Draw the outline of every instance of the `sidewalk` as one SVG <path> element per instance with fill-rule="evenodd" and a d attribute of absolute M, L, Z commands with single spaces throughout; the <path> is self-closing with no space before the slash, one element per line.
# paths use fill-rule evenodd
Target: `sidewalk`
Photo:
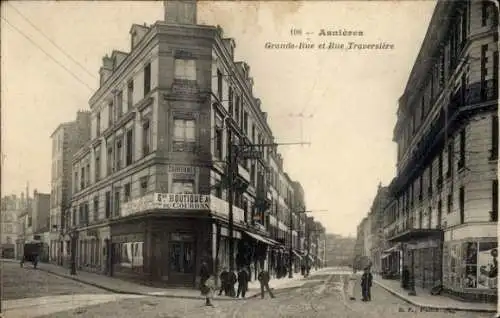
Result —
<path fill-rule="evenodd" d="M 442 310 L 457 311 L 482 312 L 493 313 L 497 313 L 497 305 L 490 303 L 476 303 L 459 301 L 445 296 L 437 295 L 436 296 L 430 295 L 429 291 L 416 287 L 416 296 L 409 296 L 408 291 L 403 289 L 399 280 L 382 279 L 379 275 L 374 275 L 374 283 L 375 283 L 392 294 L 415 306 L 420 307 L 424 312 L 425 310 L 432 311 Z"/>
<path fill-rule="evenodd" d="M 77 275 L 69 275 L 69 269 L 52 264 L 44 263 L 39 263 L 38 269 L 52 274 L 103 289 L 114 293 L 136 295 L 165 297 L 170 298 L 199 299 L 204 299 L 199 290 L 191 288 L 159 288 L 142 285 L 117 278 L 92 273 L 83 271 L 77 271 Z M 292 279 L 287 278 L 279 279 L 272 279 L 270 284 L 273 291 L 278 291 L 282 289 L 299 287 L 312 279 L 304 280 L 302 276 L 295 274 Z M 249 288 L 245 298 L 253 298 L 260 295 L 260 286 L 258 282 L 254 280 L 249 283 Z M 214 300 L 236 300 L 238 299 L 225 296 L 219 296 L 215 295 Z M 310 274 L 309 278 L 320 272 L 320 270 Z M 0 262 L 10 262 L 13 260 L 3 259 Z"/>

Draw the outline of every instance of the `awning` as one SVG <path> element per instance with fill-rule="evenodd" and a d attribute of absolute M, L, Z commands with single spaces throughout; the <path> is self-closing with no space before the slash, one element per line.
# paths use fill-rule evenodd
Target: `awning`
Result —
<path fill-rule="evenodd" d="M 246 234 L 255 239 L 266 244 L 270 245 L 274 245 L 271 241 L 257 234 L 246 231 L 245 232 Z"/>
<path fill-rule="evenodd" d="M 296 250 L 292 250 L 293 254 L 299 258 L 300 259 L 302 259 L 302 255 L 297 251 Z"/>
<path fill-rule="evenodd" d="M 392 254 L 388 254 L 384 253 L 383 255 L 382 253 L 381 259 L 384 259 L 390 256 Z"/>
<path fill-rule="evenodd" d="M 308 257 L 310 261 L 314 262 L 314 260 L 313 256 L 309 254 Z"/>

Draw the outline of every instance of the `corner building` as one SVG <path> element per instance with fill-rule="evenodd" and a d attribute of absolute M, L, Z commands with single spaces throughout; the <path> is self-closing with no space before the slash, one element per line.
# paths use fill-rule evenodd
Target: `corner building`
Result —
<path fill-rule="evenodd" d="M 394 201 L 388 204 L 386 233 L 391 243 L 400 250 L 403 266 L 407 266 L 417 286 L 429 289 L 441 283 L 447 293 L 473 300 L 496 300 L 497 290 L 497 254 L 498 194 L 497 165 L 498 157 L 498 2 L 488 1 L 438 1 L 426 35 L 404 92 L 399 101 L 398 118 L 394 133 L 394 140 L 398 145 L 397 175 L 390 187 Z"/>
<path fill-rule="evenodd" d="M 116 51 L 103 58 L 100 87 L 90 99 L 91 117 L 91 138 L 73 157 L 73 196 L 66 226 L 78 230 L 77 262 L 80 269 L 116 276 L 139 278 L 171 285 L 195 286 L 202 259 L 207 259 L 213 272 L 217 275 L 219 270 L 229 264 L 227 159 L 229 141 L 237 145 L 272 144 L 274 140 L 259 100 L 252 95 L 252 81 L 247 63 L 234 61 L 235 41 L 224 37 L 221 28 L 196 24 L 196 1 L 166 1 L 165 21 L 159 21 L 150 26 L 134 24 L 131 29 L 131 53 Z M 272 270 L 275 251 L 285 255 L 283 245 L 289 244 L 287 223 L 294 203 L 293 185 L 284 176 L 281 156 L 271 147 L 253 150 L 259 154 L 258 159 L 241 159 L 232 186 L 234 190 L 234 254 L 236 266 L 252 266 L 255 274 L 262 265 Z"/>

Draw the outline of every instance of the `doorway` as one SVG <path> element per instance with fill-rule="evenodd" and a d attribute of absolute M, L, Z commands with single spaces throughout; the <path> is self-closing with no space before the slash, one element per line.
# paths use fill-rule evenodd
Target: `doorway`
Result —
<path fill-rule="evenodd" d="M 195 242 L 195 238 L 193 234 L 183 233 L 172 233 L 168 245 L 168 261 L 169 281 L 174 284 L 185 285 L 190 285 L 194 284 L 196 271 L 196 261 L 195 257 L 196 253 Z"/>

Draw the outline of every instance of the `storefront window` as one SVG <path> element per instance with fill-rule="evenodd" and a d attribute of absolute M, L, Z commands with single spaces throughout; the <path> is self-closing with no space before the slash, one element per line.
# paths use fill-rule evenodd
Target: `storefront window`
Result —
<path fill-rule="evenodd" d="M 497 257 L 498 258 L 497 242 L 490 242 L 486 243 L 479 243 L 477 255 L 477 267 L 478 277 L 477 288 L 496 289 L 497 287 L 498 265 Z"/>
<path fill-rule="evenodd" d="M 128 269 L 134 272 L 142 272 L 143 266 L 143 242 L 126 242 L 122 243 L 117 243 L 113 244 L 114 252 L 114 262 L 119 268 L 124 269 Z"/>
<path fill-rule="evenodd" d="M 466 288 L 477 288 L 477 252 L 478 244 L 475 242 L 468 242 L 464 244 L 463 250 L 464 252 L 465 273 L 464 286 Z"/>
<path fill-rule="evenodd" d="M 185 274 L 190 273 L 194 273 L 195 268 L 194 247 L 194 238 L 191 234 L 181 233 L 172 233 L 171 240 L 169 244 L 170 262 L 170 271 L 176 273 L 183 273 Z"/>

